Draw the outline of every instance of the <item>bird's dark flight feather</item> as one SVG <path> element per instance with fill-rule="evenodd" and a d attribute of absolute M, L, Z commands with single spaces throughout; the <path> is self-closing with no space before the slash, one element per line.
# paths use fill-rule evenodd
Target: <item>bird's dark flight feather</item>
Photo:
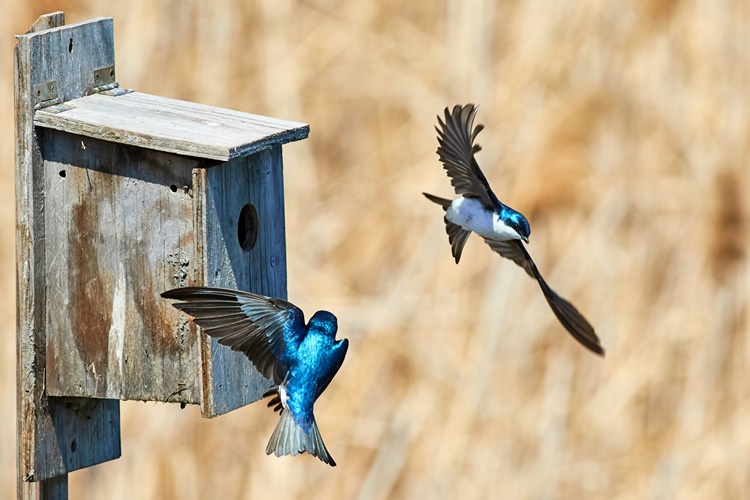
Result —
<path fill-rule="evenodd" d="M 462 107 L 456 104 L 451 113 L 447 107 L 445 111 L 445 122 L 438 116 L 439 127 L 436 127 L 439 145 L 437 153 L 446 171 L 457 194 L 472 198 L 477 198 L 488 210 L 495 210 L 502 206 L 490 187 L 488 182 L 473 155 L 482 148 L 478 145 L 474 145 L 474 141 L 479 132 L 483 129 L 483 124 L 473 128 L 474 119 L 478 108 L 472 104 L 468 104 Z"/>
<path fill-rule="evenodd" d="M 471 232 L 456 224 L 451 223 L 447 219 L 443 219 L 446 225 L 446 231 L 448 235 L 452 253 L 457 264 L 459 263 L 463 248 Z"/>
<path fill-rule="evenodd" d="M 265 377 L 278 383 L 279 362 L 286 364 L 287 346 L 297 348 L 302 340 L 297 332 L 304 332 L 304 314 L 300 309 L 285 300 L 229 289 L 203 287 L 184 287 L 163 292 L 162 297 L 182 301 L 174 304 L 175 307 L 194 317 L 196 323 L 202 327 L 207 335 L 217 338 L 219 342 L 245 354 L 255 366 Z"/>
<path fill-rule="evenodd" d="M 484 238 L 485 242 L 489 245 L 491 249 L 500 255 L 513 261 L 524 269 L 529 275 L 537 280 L 550 307 L 555 315 L 568 332 L 585 347 L 595 353 L 604 356 L 605 352 L 595 331 L 591 325 L 573 305 L 550 288 L 539 272 L 533 260 L 521 241 L 517 240 L 505 241 L 498 241 Z"/>
<path fill-rule="evenodd" d="M 448 199 L 443 198 L 423 192 L 423 195 L 429 200 L 441 206 L 443 209 L 447 211 L 453 201 Z"/>
<path fill-rule="evenodd" d="M 456 224 L 450 222 L 444 218 L 444 221 L 446 225 L 446 231 L 449 237 L 449 242 L 451 245 L 451 250 L 456 263 L 459 263 L 463 248 L 471 232 Z M 453 201 L 439 197 L 426 193 L 422 193 L 426 198 L 435 203 L 441 205 L 444 210 L 448 209 L 452 202 Z"/>

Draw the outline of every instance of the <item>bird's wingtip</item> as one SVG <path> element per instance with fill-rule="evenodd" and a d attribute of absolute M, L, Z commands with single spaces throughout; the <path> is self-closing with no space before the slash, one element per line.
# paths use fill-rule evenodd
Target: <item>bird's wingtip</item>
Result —
<path fill-rule="evenodd" d="M 180 288 L 175 288 L 177 289 L 173 289 L 165 291 L 160 294 L 161 297 L 167 299 L 174 299 L 178 298 Z"/>
<path fill-rule="evenodd" d="M 570 331 L 571 334 L 589 351 L 603 358 L 606 358 L 606 350 L 602 346 L 598 337 L 592 327 L 590 332 L 586 335 L 580 335 L 580 332 L 573 332 L 565 322 L 563 326 Z"/>
<path fill-rule="evenodd" d="M 453 201 L 448 199 L 439 197 L 425 192 L 421 193 L 429 200 L 441 206 L 446 211 Z"/>

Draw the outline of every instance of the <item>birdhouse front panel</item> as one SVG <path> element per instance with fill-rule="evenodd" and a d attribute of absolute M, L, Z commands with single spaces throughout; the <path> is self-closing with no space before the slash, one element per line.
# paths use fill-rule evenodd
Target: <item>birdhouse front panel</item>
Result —
<path fill-rule="evenodd" d="M 164 290 L 193 282 L 196 264 L 193 219 L 193 169 L 200 167 L 200 160 L 46 129 L 41 140 L 44 169 L 47 300 L 47 391 L 52 395 L 199 403 L 201 390 L 199 365 L 200 344 L 196 329 L 159 296 Z"/>

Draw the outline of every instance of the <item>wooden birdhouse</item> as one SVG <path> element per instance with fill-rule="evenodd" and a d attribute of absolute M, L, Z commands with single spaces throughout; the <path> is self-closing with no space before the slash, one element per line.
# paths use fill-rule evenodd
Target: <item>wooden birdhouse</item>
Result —
<path fill-rule="evenodd" d="M 62 13 L 44 16 L 28 34 L 19 37 L 16 51 L 17 213 L 20 476 L 28 482 L 50 478 L 119 456 L 119 399 L 199 404 L 205 417 L 219 415 L 257 400 L 271 386 L 242 355 L 199 333 L 190 321 L 159 294 L 177 286 L 198 285 L 229 287 L 286 298 L 286 262 L 281 144 L 307 138 L 308 125 L 155 96 L 121 88 L 116 81 L 112 18 L 102 18 L 63 27 Z"/>

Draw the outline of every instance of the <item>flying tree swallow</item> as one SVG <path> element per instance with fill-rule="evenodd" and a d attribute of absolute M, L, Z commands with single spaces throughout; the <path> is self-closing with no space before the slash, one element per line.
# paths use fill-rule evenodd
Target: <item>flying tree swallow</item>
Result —
<path fill-rule="evenodd" d="M 546 299 L 554 314 L 571 335 L 589 350 L 604 357 L 605 352 L 592 326 L 572 304 L 560 296 L 548 286 L 522 242 L 529 243 L 530 227 L 528 221 L 521 213 L 500 202 L 490 187 L 474 156 L 482 148 L 473 142 L 484 127 L 480 124 L 474 128 L 473 124 L 477 109 L 472 103 L 462 107 L 457 105 L 452 112 L 445 108 L 445 122 L 438 115 L 438 156 L 450 179 L 458 198 L 451 200 L 423 193 L 430 200 L 440 205 L 446 212 L 444 219 L 448 236 L 455 262 L 459 262 L 463 248 L 472 231 L 482 237 L 492 250 L 520 266 L 533 278 L 537 280 Z"/>
<path fill-rule="evenodd" d="M 192 317 L 205 333 L 234 350 L 243 352 L 263 376 L 274 382 L 274 387 L 264 396 L 274 396 L 268 405 L 281 412 L 279 421 L 266 448 L 266 454 L 274 453 L 277 457 L 307 452 L 330 466 L 336 465 L 322 441 L 313 412 L 314 403 L 325 390 L 342 365 L 348 346 L 348 339 L 335 340 L 337 329 L 337 318 L 328 311 L 317 311 L 306 325 L 303 311 L 288 301 L 236 290 L 204 287 L 184 287 L 163 292 L 162 297 L 182 301 L 172 304 Z"/>

